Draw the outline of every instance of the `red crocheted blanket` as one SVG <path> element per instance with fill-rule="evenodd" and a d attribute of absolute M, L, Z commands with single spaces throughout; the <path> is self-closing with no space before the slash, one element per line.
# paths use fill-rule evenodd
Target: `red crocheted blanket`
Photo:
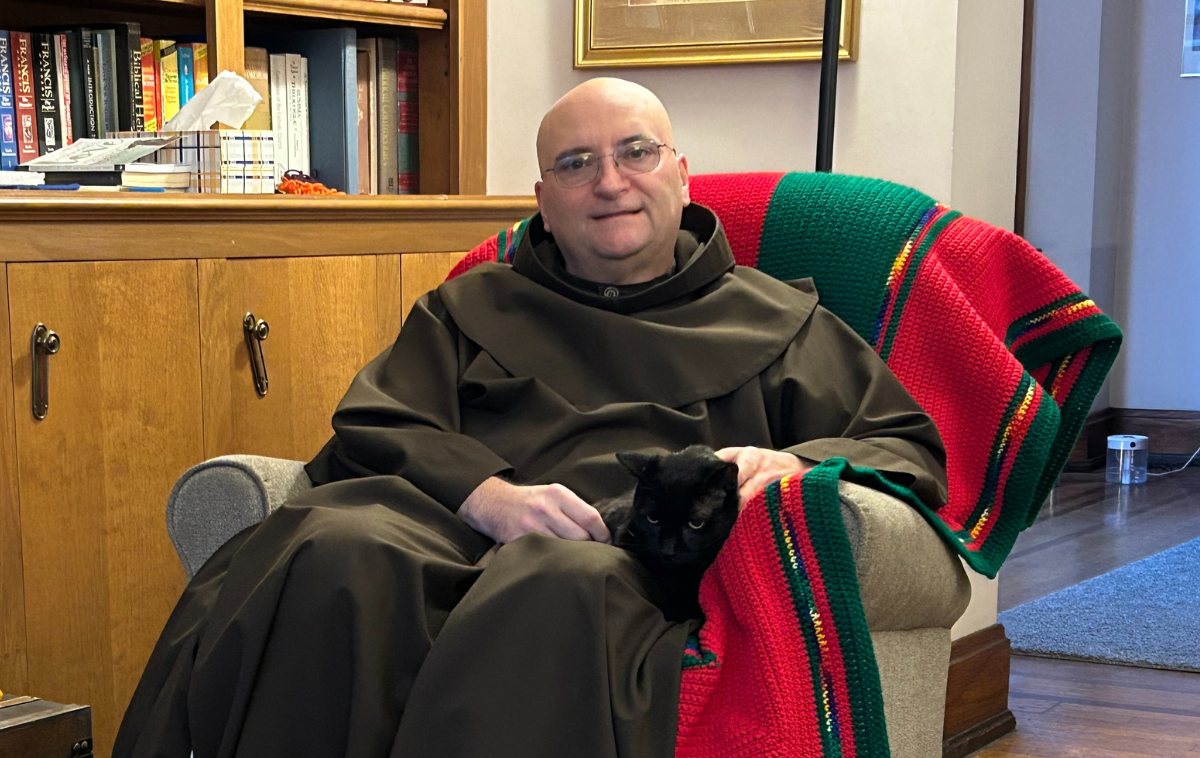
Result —
<path fill-rule="evenodd" d="M 725 756 L 888 756 L 879 679 L 836 492 L 839 478 L 858 480 L 908 501 L 979 572 L 993 578 L 1021 530 L 1030 525 L 1061 471 L 1122 340 L 1119 329 L 1047 259 L 1014 234 L 956 213 L 913 189 L 878 180 L 837 175 L 796 173 L 693 176 L 690 197 L 717 212 L 738 262 L 785 280 L 812 276 L 823 303 L 872 345 L 937 425 L 947 448 L 948 504 L 935 511 L 870 471 L 848 467 L 843 459 L 829 460 L 802 478 L 775 482 L 748 505 L 700 590 L 707 621 L 685 655 L 676 756 L 691 758 Z M 484 261 L 509 262 L 526 228 L 526 220 L 477 246 L 450 274 L 451 278 Z"/>

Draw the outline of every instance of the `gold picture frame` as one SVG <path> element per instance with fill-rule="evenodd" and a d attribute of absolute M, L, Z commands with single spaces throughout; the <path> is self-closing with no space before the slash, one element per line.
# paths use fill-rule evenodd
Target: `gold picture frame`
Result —
<path fill-rule="evenodd" d="M 825 0 L 575 0 L 575 68 L 683 65 L 820 60 Z M 857 60 L 860 0 L 843 0 L 839 48 L 840 60 Z"/>

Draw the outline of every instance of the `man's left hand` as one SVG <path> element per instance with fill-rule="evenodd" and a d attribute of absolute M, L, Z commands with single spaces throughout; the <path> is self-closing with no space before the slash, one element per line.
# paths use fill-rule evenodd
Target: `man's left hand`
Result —
<path fill-rule="evenodd" d="M 742 506 L 757 493 L 772 482 L 786 476 L 804 473 L 814 467 L 814 463 L 800 458 L 794 454 L 755 447 L 728 447 L 716 451 L 716 455 L 724 461 L 737 463 L 738 469 L 739 499 Z"/>

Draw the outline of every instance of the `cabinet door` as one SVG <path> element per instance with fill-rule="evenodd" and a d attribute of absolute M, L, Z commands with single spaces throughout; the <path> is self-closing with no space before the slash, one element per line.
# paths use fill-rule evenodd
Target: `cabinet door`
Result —
<path fill-rule="evenodd" d="M 205 457 L 243 453 L 308 461 L 331 436 L 331 416 L 357 371 L 395 340 L 400 324 L 400 263 L 398 255 L 262 259 L 200 260 L 201 333 L 204 383 Z M 270 331 L 261 345 L 268 383 L 265 397 L 257 394 L 242 322 L 247 313 L 267 322 Z"/>
<path fill-rule="evenodd" d="M 7 285 L 6 268 L 0 264 L 0 299 L 0 330 L 0 687 L 15 693 L 28 693 L 26 674 L 26 641 L 20 517 L 15 440 L 15 416 L 13 396 L 8 312 L 3 303 L 7 302 Z"/>
<path fill-rule="evenodd" d="M 203 459 L 196 261 L 11 264 L 8 268 L 22 537 L 23 541 L 29 693 L 48 699 L 91 705 L 98 756 L 109 754 L 117 727 L 154 644 L 186 581 L 183 569 L 165 530 L 164 508 L 172 485 L 185 470 Z M 48 359 L 49 406 L 45 418 L 36 421 L 31 410 L 31 333 L 39 322 L 60 335 L 61 348 Z"/>
<path fill-rule="evenodd" d="M 402 256 L 401 271 L 401 279 L 403 287 L 402 310 L 405 319 L 414 304 L 422 295 L 442 284 L 450 271 L 467 253 L 446 252 L 444 253 L 424 253 L 406 254 Z"/>

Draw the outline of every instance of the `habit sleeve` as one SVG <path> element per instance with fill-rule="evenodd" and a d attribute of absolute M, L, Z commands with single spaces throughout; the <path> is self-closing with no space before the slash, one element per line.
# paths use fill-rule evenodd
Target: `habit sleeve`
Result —
<path fill-rule="evenodd" d="M 334 437 L 306 468 L 315 485 L 352 477 L 391 475 L 402 477 L 454 512 L 468 495 L 489 476 L 512 470 L 511 465 L 482 443 L 460 432 L 458 330 L 434 292 L 416 302 L 395 344 L 359 372 L 333 416 Z"/>
<path fill-rule="evenodd" d="M 815 461 L 844 456 L 854 466 L 875 468 L 897 483 L 908 488 L 934 509 L 946 502 L 945 450 L 933 421 L 925 414 L 878 355 L 849 326 L 819 305 L 786 352 L 760 376 L 775 448 Z"/>

